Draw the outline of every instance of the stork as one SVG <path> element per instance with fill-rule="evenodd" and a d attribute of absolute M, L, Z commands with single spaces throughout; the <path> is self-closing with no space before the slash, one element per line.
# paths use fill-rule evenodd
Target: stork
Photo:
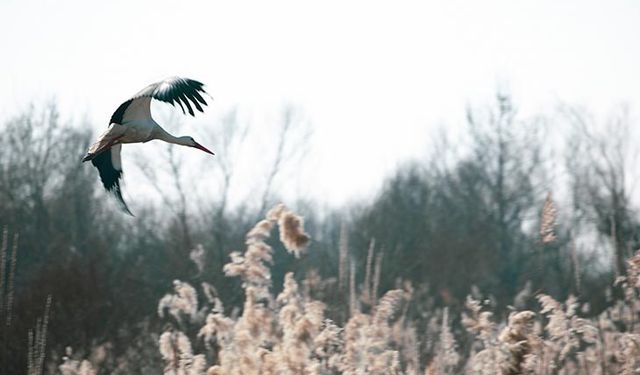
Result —
<path fill-rule="evenodd" d="M 120 105 L 111 117 L 108 128 L 89 149 L 82 162 L 90 161 L 98 170 L 102 182 L 106 190 L 114 194 L 123 210 L 133 216 L 123 198 L 120 185 L 122 174 L 121 152 L 122 144 L 129 143 L 143 143 L 153 140 L 161 140 L 169 143 L 196 148 L 210 154 L 215 154 L 198 143 L 190 136 L 177 137 L 170 134 L 154 121 L 151 115 L 151 101 L 154 99 L 168 103 L 174 106 L 176 102 L 185 114 L 185 105 L 190 115 L 195 116 L 192 104 L 199 112 L 204 112 L 202 105 L 208 105 L 200 93 L 206 94 L 202 83 L 191 79 L 173 77 L 151 84 Z"/>

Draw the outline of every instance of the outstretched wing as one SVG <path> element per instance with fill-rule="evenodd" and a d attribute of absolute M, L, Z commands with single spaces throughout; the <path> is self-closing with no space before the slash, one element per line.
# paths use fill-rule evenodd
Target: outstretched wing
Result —
<path fill-rule="evenodd" d="M 133 216 L 123 198 L 121 190 L 120 183 L 122 177 L 121 156 L 121 145 L 118 144 L 107 149 L 96 156 L 91 160 L 92 164 L 98 169 L 100 177 L 105 188 L 109 192 L 114 194 L 123 210 L 130 215 Z"/>
<path fill-rule="evenodd" d="M 203 83 L 188 78 L 172 77 L 148 86 L 136 94 L 132 99 L 136 99 L 142 97 L 150 97 L 173 105 L 177 103 L 185 114 L 185 105 L 190 115 L 195 116 L 194 112 L 191 105 L 193 104 L 198 111 L 204 112 L 202 105 L 208 105 L 200 93 L 206 94 Z"/>

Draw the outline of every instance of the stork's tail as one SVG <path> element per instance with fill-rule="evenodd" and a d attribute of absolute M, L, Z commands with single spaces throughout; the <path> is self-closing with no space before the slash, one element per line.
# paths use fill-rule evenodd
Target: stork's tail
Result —
<path fill-rule="evenodd" d="M 88 153 L 83 157 L 82 162 L 90 161 L 94 159 L 96 156 L 96 154 Z"/>

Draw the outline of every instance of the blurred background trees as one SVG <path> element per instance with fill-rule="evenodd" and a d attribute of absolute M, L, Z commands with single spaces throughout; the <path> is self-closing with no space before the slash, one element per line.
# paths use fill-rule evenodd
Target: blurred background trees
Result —
<path fill-rule="evenodd" d="M 603 127 L 583 109 L 563 108 L 552 121 L 567 132 L 555 134 L 564 140 L 565 166 L 549 159 L 548 118 L 520 116 L 511 96 L 500 93 L 487 108 L 468 108 L 465 140 L 439 139 L 428 160 L 416 160 L 399 167 L 371 199 L 363 199 L 335 210 L 304 200 L 287 203 L 305 216 L 306 227 L 313 240 L 308 256 L 298 259 L 277 255 L 284 250 L 274 243 L 273 281 L 277 289 L 288 269 L 307 276 L 307 284 L 327 280 L 330 310 L 338 322 L 351 303 L 372 304 L 368 301 L 349 301 L 347 288 L 359 285 L 372 288 L 368 298 L 408 281 L 421 294 L 421 301 L 457 309 L 463 305 L 465 296 L 473 290 L 490 298 L 499 310 L 527 298 L 519 291 L 542 291 L 563 300 L 571 292 L 597 309 L 606 306 L 605 285 L 624 270 L 624 261 L 638 245 L 638 220 L 632 198 L 636 156 L 631 135 L 633 124 L 627 108 L 619 110 Z M 2 327 L 0 360 L 9 371 L 22 372 L 26 365 L 26 335 L 42 313 L 48 294 L 52 296 L 48 345 L 60 357 L 68 345 L 78 349 L 102 346 L 117 358 L 137 355 L 132 348 L 145 346 L 140 334 L 159 324 L 155 305 L 176 279 L 213 285 L 227 309 L 242 308 L 238 281 L 223 277 L 222 269 L 231 251 L 243 248 L 245 234 L 272 205 L 282 199 L 283 170 L 304 168 L 303 157 L 310 143 L 310 129 L 299 110 L 292 106 L 284 108 L 270 140 L 274 150 L 256 165 L 250 195 L 232 205 L 231 196 L 238 181 L 238 160 L 253 127 L 233 108 L 205 134 L 216 152 L 216 162 L 207 166 L 215 179 L 215 190 L 196 191 L 191 182 L 203 169 L 179 169 L 181 153 L 169 146 L 158 159 L 145 159 L 142 153 L 136 153 L 136 166 L 160 199 L 139 202 L 135 220 L 125 220 L 107 200 L 93 168 L 79 161 L 92 138 L 89 124 L 62 124 L 54 104 L 29 108 L 0 126 L 0 224 L 10 235 L 19 234 L 15 274 L 1 270 L 2 286 L 13 285 L 12 325 Z M 549 244 L 541 240 L 539 229 L 543 204 L 549 192 L 559 212 L 554 229 L 557 239 Z M 599 245 L 587 252 L 582 237 L 597 238 Z"/>

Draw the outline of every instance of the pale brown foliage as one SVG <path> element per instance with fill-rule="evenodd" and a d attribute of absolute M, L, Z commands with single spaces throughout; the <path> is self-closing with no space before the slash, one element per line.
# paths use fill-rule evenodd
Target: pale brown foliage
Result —
<path fill-rule="evenodd" d="M 274 208 L 267 214 L 267 218 L 273 221 L 277 221 L 280 231 L 280 239 L 288 251 L 292 253 L 297 257 L 305 250 L 311 238 L 304 232 L 303 223 L 303 218 L 289 211 L 282 203 Z"/>
<path fill-rule="evenodd" d="M 52 301 L 52 296 L 48 295 L 46 302 L 43 317 L 37 319 L 35 329 L 28 332 L 28 348 L 27 371 L 27 375 L 38 375 L 42 373 L 44 366 L 46 352 L 45 350 L 47 342 L 47 329 L 49 322 L 49 318 Z"/>
<path fill-rule="evenodd" d="M 189 317 L 192 320 L 194 320 L 198 311 L 197 291 L 189 284 L 178 280 L 174 280 L 174 294 L 166 294 L 160 301 L 158 305 L 158 315 L 163 318 L 166 310 L 179 321 L 185 316 Z"/>
<path fill-rule="evenodd" d="M 71 347 L 66 347 L 66 354 L 63 358 L 64 363 L 60 365 L 58 369 L 59 369 L 62 375 L 96 375 L 97 373 L 93 367 L 90 361 L 86 360 L 81 360 L 71 359 L 72 351 Z"/>
<path fill-rule="evenodd" d="M 554 203 L 552 199 L 551 193 L 548 194 L 545 200 L 542 212 L 540 232 L 541 240 L 543 244 L 550 244 L 556 240 L 555 230 L 556 214 L 557 216 L 556 209 Z"/>
<path fill-rule="evenodd" d="M 520 374 L 527 370 L 531 370 L 534 366 L 536 358 L 534 351 L 538 349 L 541 343 L 540 338 L 533 333 L 533 324 L 536 314 L 531 311 L 521 311 L 523 312 L 513 313 L 509 316 L 508 324 L 503 330 L 499 337 L 500 341 L 505 344 L 510 354 L 509 364 L 505 372 L 508 374 Z"/>
<path fill-rule="evenodd" d="M 401 339 L 405 327 L 403 318 L 395 320 L 411 293 L 401 290 L 393 290 L 386 293 L 374 307 L 371 314 L 355 313 L 348 321 L 344 330 L 324 315 L 325 306 L 322 302 L 311 299 L 309 289 L 320 282 L 317 275 L 305 280 L 305 294 L 300 288 L 293 273 L 286 274 L 282 292 L 277 297 L 271 294 L 271 279 L 268 265 L 271 261 L 272 249 L 265 241 L 276 223 L 280 226 L 280 241 L 297 257 L 309 240 L 302 227 L 302 219 L 279 204 L 268 213 L 266 219 L 258 223 L 247 235 L 247 248 L 244 253 L 231 253 L 231 262 L 224 267 L 225 274 L 242 278 L 245 298 L 242 314 L 234 318 L 225 315 L 222 304 L 210 287 L 205 288 L 205 295 L 215 304 L 197 335 L 211 351 L 217 346 L 217 361 L 207 369 L 207 374 L 362 374 L 366 373 L 379 374 L 401 373 L 400 352 L 392 347 L 403 344 L 408 353 L 407 342 Z M 200 364 L 205 357 L 193 354 L 191 345 L 185 333 L 175 330 L 162 333 L 159 342 L 160 350 L 166 364 L 165 373 L 176 373 L 192 374 L 204 372 Z M 196 292 L 188 284 L 176 282 L 175 293 L 166 295 L 159 305 L 159 313 L 168 310 L 173 316 L 191 315 L 197 312 Z M 419 367 L 417 350 L 412 354 L 415 371 Z M 415 331 L 408 330 L 414 333 L 412 345 L 416 344 Z M 371 257 L 369 269 L 373 268 Z"/>
<path fill-rule="evenodd" d="M 580 317 L 581 305 L 574 296 L 562 303 L 545 294 L 538 294 L 539 310 L 511 311 L 506 322 L 495 321 L 489 302 L 468 296 L 462 320 L 467 336 L 458 334 L 452 326 L 454 319 L 447 308 L 427 313 L 427 330 L 422 336 L 407 315 L 407 308 L 415 292 L 412 284 L 404 283 L 403 289 L 388 290 L 377 302 L 375 298 L 381 255 L 375 256 L 372 246 L 367 256 L 363 286 L 356 287 L 355 262 L 351 260 L 349 277 L 351 314 L 343 328 L 325 315 L 325 304 L 312 298 L 312 291 L 324 283 L 317 270 L 307 274 L 301 287 L 292 271 L 286 274 L 282 292 L 273 296 L 269 265 L 272 261 L 272 249 L 265 241 L 276 223 L 281 228 L 281 240 L 293 255 L 299 255 L 301 243 L 294 237 L 303 232 L 300 219 L 288 224 L 286 217 L 298 217 L 280 204 L 249 232 L 244 253 L 234 252 L 224 270 L 227 275 L 242 278 L 245 300 L 241 314 L 226 315 L 214 287 L 203 283 L 203 292 L 212 307 L 203 321 L 191 320 L 191 324 L 201 324 L 194 339 L 178 329 L 167 330 L 159 338 L 159 348 L 166 365 L 164 373 L 173 374 L 415 374 L 573 374 L 634 374 L 640 369 L 640 330 L 635 322 L 640 309 L 637 299 L 640 275 L 640 254 L 630 259 L 628 275 L 618 280 L 625 292 L 625 298 L 595 318 Z M 175 292 L 164 297 L 159 305 L 159 313 L 167 311 L 176 318 L 198 315 L 197 292 L 188 283 L 175 282 Z M 524 308 L 533 292 L 530 284 L 516 300 L 516 308 Z M 193 354 L 192 340 L 203 340 L 207 353 Z M 467 352 L 463 352 L 458 344 L 465 337 L 470 340 Z M 66 367 L 80 368 L 77 360 Z M 364 293 L 356 298 L 356 288 Z M 343 236 L 341 248 L 347 250 Z"/>

